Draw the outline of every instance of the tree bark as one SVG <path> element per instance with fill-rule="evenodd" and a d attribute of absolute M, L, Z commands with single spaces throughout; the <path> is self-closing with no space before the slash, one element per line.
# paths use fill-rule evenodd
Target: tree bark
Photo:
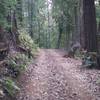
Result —
<path fill-rule="evenodd" d="M 82 0 L 81 3 L 82 3 L 81 8 L 82 9 L 81 12 L 81 25 L 82 23 L 81 28 L 81 44 L 82 48 L 83 48 L 90 52 L 97 52 L 98 48 L 97 50 L 97 31 L 96 20 L 95 7 L 94 0 Z"/>

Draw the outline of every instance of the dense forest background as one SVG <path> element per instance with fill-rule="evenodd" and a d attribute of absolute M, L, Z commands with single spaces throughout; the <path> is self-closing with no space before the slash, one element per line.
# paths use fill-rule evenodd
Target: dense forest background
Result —
<path fill-rule="evenodd" d="M 20 90 L 15 84 L 15 80 L 18 75 L 24 70 L 25 70 L 30 62 L 35 58 L 35 54 L 38 50 L 39 48 L 52 49 L 62 49 L 66 51 L 67 51 L 68 55 L 64 55 L 64 57 L 70 57 L 74 58 L 75 52 L 77 48 L 81 54 L 79 54 L 81 57 L 83 52 L 84 58 L 82 63 L 84 64 L 84 63 L 88 66 L 100 66 L 100 0 L 0 0 L 0 97 L 4 96 L 3 91 L 6 95 L 5 91 L 12 96 L 16 93 L 15 90 Z"/>
<path fill-rule="evenodd" d="M 79 42 L 81 40 L 80 33 L 82 34 L 82 18 L 83 20 L 85 19 L 80 17 L 83 15 L 81 14 L 86 13 L 86 16 L 90 16 L 88 14 L 87 7 L 85 10 L 84 6 L 82 9 L 82 0 L 75 0 L 77 1 L 71 0 L 65 0 L 67 1 L 61 0 L 23 0 L 7 0 L 5 1 L 1 0 L 0 3 L 1 8 L 0 11 L 0 31 L 6 30 L 9 31 L 15 31 L 11 33 L 15 33 L 20 30 L 27 31 L 28 34 L 34 39 L 35 43 L 39 45 L 39 47 L 48 48 L 61 48 L 68 49 L 70 45 L 73 42 Z M 100 31 L 100 16 L 99 9 L 100 11 L 99 0 L 95 1 L 96 6 L 96 11 L 97 27 L 95 27 L 96 26 L 94 23 L 96 23 L 96 22 L 91 19 L 91 24 L 93 23 L 94 25 L 94 26 L 98 32 L 99 35 Z M 91 1 L 86 2 L 87 6 L 90 5 L 91 8 L 94 2 L 93 0 L 89 0 Z M 95 10 L 95 8 L 94 8 L 90 10 L 94 11 L 93 10 L 93 9 Z M 95 16 L 95 11 L 94 12 L 94 18 Z M 86 19 L 84 20 L 89 20 L 87 19 Z M 93 26 L 89 27 L 92 28 L 92 27 Z M 83 10 L 85 11 L 82 11 Z"/>

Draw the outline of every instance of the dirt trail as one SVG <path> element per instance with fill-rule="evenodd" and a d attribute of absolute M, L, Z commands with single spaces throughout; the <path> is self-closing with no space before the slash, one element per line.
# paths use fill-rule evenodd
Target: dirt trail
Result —
<path fill-rule="evenodd" d="M 68 59 L 63 58 L 61 54 L 55 50 L 41 50 L 38 57 L 36 61 L 36 64 L 32 64 L 32 65 L 28 67 L 27 72 L 23 75 L 22 75 L 20 79 L 21 91 L 17 97 L 17 100 L 97 100 L 90 90 L 89 89 L 88 85 L 86 81 L 85 79 L 84 81 L 84 76 L 81 75 L 77 69 L 76 71 L 76 67 L 80 65 L 81 63 L 77 60 L 75 60 L 67 58 Z"/>

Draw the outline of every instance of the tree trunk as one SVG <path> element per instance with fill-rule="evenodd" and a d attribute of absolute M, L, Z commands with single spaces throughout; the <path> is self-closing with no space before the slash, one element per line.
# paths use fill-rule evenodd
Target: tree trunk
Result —
<path fill-rule="evenodd" d="M 100 23 L 99 21 L 98 28 L 98 32 L 100 35 Z"/>
<path fill-rule="evenodd" d="M 97 52 L 98 48 L 97 50 L 97 31 L 96 20 L 95 7 L 94 0 L 82 0 L 81 3 L 82 3 L 81 8 L 81 15 L 82 13 L 81 20 L 81 25 L 82 23 L 81 28 L 81 42 L 82 48 L 83 48 L 90 52 Z"/>
<path fill-rule="evenodd" d="M 59 26 L 59 33 L 57 45 L 57 49 L 61 48 L 60 47 L 62 35 L 62 31 L 63 31 L 60 25 Z"/>

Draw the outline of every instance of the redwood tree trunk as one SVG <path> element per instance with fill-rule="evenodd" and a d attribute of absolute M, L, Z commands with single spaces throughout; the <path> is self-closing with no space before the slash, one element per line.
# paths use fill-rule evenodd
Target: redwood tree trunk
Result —
<path fill-rule="evenodd" d="M 96 20 L 95 7 L 94 0 L 83 0 L 81 1 L 82 5 L 81 15 L 82 13 L 81 22 L 82 20 L 81 25 L 82 23 L 81 28 L 82 26 L 81 31 L 81 44 L 83 48 L 90 52 L 94 52 L 95 50 L 95 53 L 98 49 L 97 48 L 97 31 Z"/>

